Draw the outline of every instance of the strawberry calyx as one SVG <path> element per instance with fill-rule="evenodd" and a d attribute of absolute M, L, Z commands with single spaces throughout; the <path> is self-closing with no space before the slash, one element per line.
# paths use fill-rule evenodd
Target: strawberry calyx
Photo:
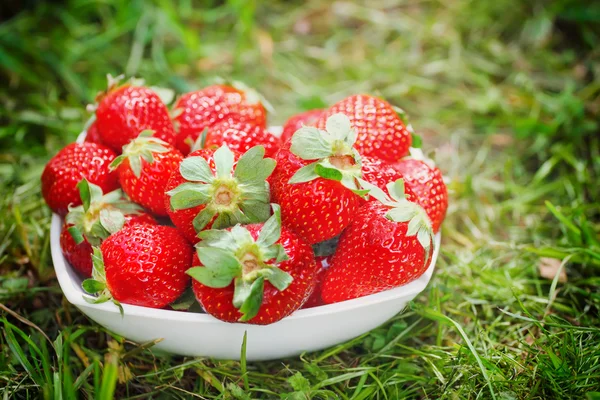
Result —
<path fill-rule="evenodd" d="M 153 130 L 145 130 L 140 133 L 138 137 L 127 144 L 123 148 L 122 154 L 116 157 L 109 166 L 111 171 L 115 170 L 125 159 L 129 160 L 130 167 L 136 177 L 140 178 L 142 165 L 141 160 L 144 159 L 147 163 L 152 164 L 154 161 L 154 153 L 161 153 L 168 152 L 167 143 L 162 140 L 152 136 L 154 132 Z"/>
<path fill-rule="evenodd" d="M 368 191 L 368 195 L 373 197 L 381 203 L 391 208 L 384 217 L 395 222 L 408 222 L 406 236 L 416 236 L 418 241 L 425 251 L 425 264 L 427 264 L 431 248 L 433 244 L 433 233 L 432 224 L 424 208 L 417 203 L 406 200 L 404 180 L 400 178 L 394 182 L 389 182 L 386 186 L 389 196 L 382 190 L 378 187 L 368 182 L 361 179 L 360 183 L 363 188 Z"/>
<path fill-rule="evenodd" d="M 233 305 L 242 313 L 241 322 L 247 321 L 255 317 L 258 313 L 262 304 L 265 280 L 269 282 L 280 291 L 284 291 L 293 281 L 293 276 L 277 267 L 279 263 L 289 259 L 282 245 L 275 243 L 279 240 L 281 233 L 281 218 L 279 205 L 273 204 L 273 214 L 264 224 L 256 240 L 252 236 L 246 228 L 238 224 L 229 230 L 218 230 L 214 229 L 203 231 L 198 235 L 203 240 L 196 245 L 198 257 L 203 265 L 190 268 L 186 273 L 204 285 L 213 288 L 224 288 L 234 283 Z"/>
<path fill-rule="evenodd" d="M 197 232 L 201 232 L 216 215 L 211 227 L 215 229 L 223 229 L 238 224 L 245 224 L 265 221 L 270 215 L 269 201 L 270 197 L 269 187 L 266 179 L 273 171 L 275 167 L 275 160 L 270 158 L 264 158 L 265 150 L 263 146 L 256 146 L 250 149 L 240 157 L 232 174 L 235 155 L 226 144 L 215 151 L 213 156 L 216 167 L 216 174 L 213 173 L 208 163 L 203 157 L 193 156 L 185 158 L 180 165 L 179 171 L 182 177 L 188 181 L 167 192 L 170 197 L 170 204 L 173 210 L 187 209 L 201 205 L 206 205 L 194 219 L 193 224 Z"/>
<path fill-rule="evenodd" d="M 93 268 L 92 269 L 92 278 L 87 279 L 82 282 L 82 287 L 87 293 L 96 295 L 96 297 L 83 296 L 85 301 L 91 304 L 98 304 L 106 302 L 110 300 L 118 307 L 122 316 L 123 316 L 123 309 L 120 303 L 114 299 L 107 285 L 103 256 L 99 247 L 93 246 L 92 261 Z"/>
<path fill-rule="evenodd" d="M 357 138 L 356 131 L 352 126 L 350 120 L 345 114 L 337 113 L 328 118 L 326 122 L 326 131 L 313 127 L 302 126 L 292 137 L 290 150 L 293 154 L 304 160 L 316 160 L 298 170 L 289 181 L 290 184 L 308 182 L 320 177 L 340 182 L 345 187 L 360 195 L 367 193 L 360 187 L 358 179 L 362 178 L 362 163 L 360 155 L 353 146 Z"/>
<path fill-rule="evenodd" d="M 98 186 L 91 183 L 84 178 L 77 185 L 82 203 L 83 204 L 75 207 L 69 205 L 69 212 L 64 220 L 70 226 L 68 230 L 77 245 L 86 240 L 92 245 L 99 245 L 102 241 L 112 234 L 120 230 L 124 225 L 126 220 L 125 216 L 132 214 L 139 214 L 144 211 L 142 207 L 128 200 L 122 190 L 118 189 L 106 194 L 102 194 L 102 189 Z"/>

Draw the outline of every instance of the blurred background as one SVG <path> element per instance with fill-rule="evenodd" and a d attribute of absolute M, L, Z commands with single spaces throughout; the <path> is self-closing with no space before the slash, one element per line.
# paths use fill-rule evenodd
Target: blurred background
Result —
<path fill-rule="evenodd" d="M 119 370 L 104 381 L 117 385 L 118 398 L 162 396 L 187 398 L 191 393 L 208 398 L 407 398 L 599 398 L 600 321 L 599 312 L 600 136 L 597 131 L 600 109 L 600 2 L 577 0 L 522 1 L 518 0 L 222 1 L 157 1 L 78 0 L 45 2 L 32 0 L 0 4 L 0 300 L 3 329 L 0 342 L 0 392 L 7 398 L 55 394 L 76 380 L 75 392 L 90 399 L 110 365 Z M 326 106 L 352 93 L 374 93 L 405 109 L 415 130 L 424 138 L 424 151 L 434 158 L 451 183 L 449 215 L 443 229 L 442 257 L 431 285 L 406 312 L 379 329 L 334 349 L 298 359 L 252 365 L 242 381 L 239 364 L 198 359 L 162 358 L 102 330 L 65 302 L 54 278 L 49 248 L 50 213 L 40 196 L 39 177 L 46 161 L 67 143 L 74 141 L 90 114 L 84 109 L 105 86 L 107 74 L 143 77 L 149 84 L 169 87 L 181 93 L 205 86 L 218 77 L 235 78 L 260 91 L 275 108 L 269 123 L 279 125 L 296 112 Z"/>

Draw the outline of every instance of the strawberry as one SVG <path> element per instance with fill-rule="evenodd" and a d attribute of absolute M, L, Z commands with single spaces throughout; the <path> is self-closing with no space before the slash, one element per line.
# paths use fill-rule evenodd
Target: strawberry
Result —
<path fill-rule="evenodd" d="M 173 172 L 166 187 L 164 202 L 171 220 L 187 239 L 193 242 L 198 241 L 197 233 L 208 228 L 222 229 L 240 223 L 245 224 L 265 221 L 270 216 L 269 197 L 269 187 L 266 180 L 275 167 L 275 160 L 264 157 L 264 146 L 255 146 L 241 156 L 224 145 L 217 150 L 199 150 L 192 153 L 182 161 L 180 167 Z"/>
<path fill-rule="evenodd" d="M 97 124 L 95 121 L 87 128 L 85 137 L 84 142 L 90 142 L 94 143 L 103 144 L 101 137 L 97 128 Z"/>
<path fill-rule="evenodd" d="M 175 130 L 168 110 L 157 93 L 146 87 L 132 85 L 128 83 L 117 87 L 115 82 L 110 82 L 108 91 L 98 96 L 99 103 L 96 110 L 96 123 L 102 142 L 118 152 L 127 144 L 145 130 L 152 130 L 154 136 L 170 144 L 175 144 Z"/>
<path fill-rule="evenodd" d="M 266 111 L 261 98 L 255 91 L 246 87 L 242 84 L 236 82 L 231 85 L 220 84 L 209 86 L 201 90 L 185 94 L 178 99 L 175 106 L 174 117 L 177 129 L 177 147 L 185 155 L 189 153 L 192 145 L 204 130 L 225 119 L 233 119 L 243 122 L 247 122 L 266 129 Z"/>
<path fill-rule="evenodd" d="M 356 193 L 362 194 L 357 179 L 362 178 L 361 157 L 353 147 L 356 132 L 351 128 L 349 118 L 342 114 L 337 114 L 328 118 L 326 131 L 311 127 L 303 127 L 292 136 L 290 150 L 283 148 L 278 152 L 276 168 L 270 180 L 271 186 L 272 201 L 281 205 L 283 223 L 311 245 L 338 236 L 349 223 L 361 203 L 361 199 Z"/>
<path fill-rule="evenodd" d="M 281 137 L 281 143 L 284 144 L 288 142 L 291 138 L 295 132 L 304 126 L 312 126 L 317 120 L 323 112 L 325 110 L 319 109 L 314 109 L 297 114 L 289 118 L 283 126 Z"/>
<path fill-rule="evenodd" d="M 166 186 L 172 172 L 177 169 L 183 157 L 175 147 L 151 135 L 152 131 L 143 131 L 137 138 L 122 148 L 124 152 L 111 163 L 111 168 L 117 169 L 122 188 L 132 200 L 148 209 L 153 213 L 159 216 L 166 216 L 167 212 L 163 199 Z"/>
<path fill-rule="evenodd" d="M 316 257 L 316 261 L 318 270 L 315 276 L 315 289 L 307 300 L 302 307 L 303 309 L 317 307 L 325 304 L 323 301 L 321 294 L 321 289 L 322 281 L 324 277 L 330 261 L 329 257 Z"/>
<path fill-rule="evenodd" d="M 204 148 L 217 148 L 226 143 L 230 149 L 238 152 L 243 153 L 256 145 L 262 145 L 265 149 L 265 154 L 268 158 L 274 156 L 280 145 L 280 140 L 260 126 L 249 123 L 229 119 L 216 124 L 208 129 L 204 144 Z"/>
<path fill-rule="evenodd" d="M 433 249 L 433 234 L 430 221 L 423 208 L 416 203 L 407 200 L 408 194 L 414 197 L 401 179 L 387 185 L 391 200 L 381 189 L 362 181 L 363 187 L 368 188 L 371 196 L 376 197 L 379 201 L 368 202 L 359 209 L 351 223 L 340 237 L 338 247 L 331 260 L 331 264 L 324 277 L 321 293 L 324 302 L 328 304 L 347 300 L 372 294 L 403 285 L 421 276 L 429 266 Z"/>
<path fill-rule="evenodd" d="M 428 165 L 425 161 L 408 158 L 400 161 L 392 165 L 393 168 L 402 174 L 406 185 L 417 195 L 417 202 L 424 208 L 432 223 L 433 232 L 437 233 L 445 217 L 448 205 L 448 195 L 441 171 L 437 167 Z"/>
<path fill-rule="evenodd" d="M 60 246 L 66 259 L 78 272 L 87 277 L 91 277 L 92 265 L 92 245 L 98 245 L 111 234 L 116 232 L 124 226 L 143 223 L 157 224 L 154 218 L 144 212 L 140 206 L 127 200 L 121 190 L 116 190 L 104 195 L 99 187 L 89 183 L 85 178 L 77 184 L 83 205 L 70 208 L 65 220 L 66 221 L 60 236 Z"/>
<path fill-rule="evenodd" d="M 82 178 L 86 178 L 89 182 L 100 186 L 103 192 L 109 192 L 118 188 L 118 175 L 109 171 L 109 164 L 115 159 L 116 155 L 109 147 L 95 143 L 74 143 L 67 146 L 60 151 L 48 162 L 41 176 L 42 194 L 49 207 L 56 213 L 63 215 L 67 213 L 69 205 L 81 205 L 81 200 L 78 194 L 77 184 Z"/>
<path fill-rule="evenodd" d="M 279 207 L 275 205 L 273 216 L 263 224 L 237 225 L 227 230 L 207 230 L 200 234 L 202 241 L 196 245 L 197 253 L 194 258 L 193 267 L 187 272 L 193 279 L 193 290 L 197 299 L 206 312 L 221 320 L 228 322 L 246 322 L 251 324 L 266 325 L 280 320 L 300 308 L 314 289 L 316 266 L 311 247 L 286 228 L 281 227 Z"/>
<path fill-rule="evenodd" d="M 111 300 L 117 304 L 124 303 L 153 308 L 163 308 L 181 296 L 190 282 L 186 272 L 192 265 L 193 248 L 174 228 L 160 225 L 139 224 L 126 227 L 106 239 L 100 246 L 93 249 L 93 279 L 87 279 L 82 284 L 85 291 L 91 294 L 99 293 L 98 298 L 87 300 L 93 303 L 99 303 Z"/>
<path fill-rule="evenodd" d="M 362 156 L 379 158 L 388 162 L 394 162 L 407 155 L 412 142 L 411 133 L 398 114 L 394 107 L 384 100 L 379 98 L 367 95 L 353 95 L 333 105 L 320 116 L 315 125 L 318 129 L 324 129 L 328 118 L 337 113 L 343 113 L 349 117 L 352 125 L 357 131 L 356 148 Z"/>

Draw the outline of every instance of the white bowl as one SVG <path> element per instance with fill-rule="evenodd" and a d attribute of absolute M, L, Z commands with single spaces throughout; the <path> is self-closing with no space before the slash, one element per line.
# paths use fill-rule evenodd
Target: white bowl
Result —
<path fill-rule="evenodd" d="M 163 338 L 154 348 L 178 355 L 211 357 L 219 359 L 240 360 L 243 333 L 247 332 L 247 360 L 252 361 L 277 359 L 326 348 L 359 336 L 384 323 L 399 312 L 426 287 L 432 275 L 439 252 L 440 234 L 435 236 L 435 249 L 430 267 L 420 278 L 404 286 L 372 295 L 339 303 L 307 309 L 302 309 L 274 324 L 263 326 L 235 323 L 225 323 L 207 314 L 155 309 L 123 304 L 124 316 L 121 316 L 116 306 L 112 303 L 90 304 L 84 300 L 85 293 L 81 287 L 81 278 L 65 259 L 60 249 L 59 238 L 63 221 L 56 213 L 52 218 L 51 235 L 51 249 L 56 275 L 66 299 L 90 318 L 111 331 L 139 343 Z"/>
<path fill-rule="evenodd" d="M 218 359 L 239 360 L 244 333 L 247 333 L 246 359 L 250 361 L 269 360 L 298 355 L 302 353 L 324 349 L 357 337 L 381 325 L 403 310 L 408 302 L 412 300 L 425 289 L 432 276 L 438 256 L 441 237 L 439 233 L 435 236 L 435 246 L 430 267 L 420 278 L 404 286 L 372 295 L 339 303 L 307 309 L 302 309 L 274 324 L 263 326 L 235 323 L 225 323 L 207 314 L 155 309 L 123 304 L 124 316 L 120 315 L 118 308 L 113 303 L 91 304 L 84 300 L 85 293 L 81 286 L 82 279 L 65 259 L 60 248 L 60 235 L 63 221 L 59 215 L 53 214 L 51 230 L 51 252 L 57 279 L 66 299 L 94 321 L 117 334 L 139 343 L 163 339 L 152 348 L 180 355 L 210 357 Z M 276 135 L 281 134 L 281 127 L 269 127 L 270 131 Z M 85 137 L 85 130 L 77 139 L 81 143 Z"/>

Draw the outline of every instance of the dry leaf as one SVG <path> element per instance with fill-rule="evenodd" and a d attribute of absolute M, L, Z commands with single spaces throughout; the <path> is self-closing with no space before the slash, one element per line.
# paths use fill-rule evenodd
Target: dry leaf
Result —
<path fill-rule="evenodd" d="M 562 261 L 552 258 L 544 258 L 540 258 L 538 266 L 539 272 L 541 277 L 551 280 L 553 280 L 558 272 L 560 268 Z M 567 277 L 565 268 L 561 268 L 559 276 L 558 281 L 562 283 L 567 282 Z"/>

